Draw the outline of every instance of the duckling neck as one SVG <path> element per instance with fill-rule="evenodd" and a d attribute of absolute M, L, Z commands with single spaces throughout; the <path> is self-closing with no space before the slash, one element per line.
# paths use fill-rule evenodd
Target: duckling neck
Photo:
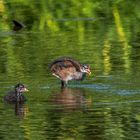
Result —
<path fill-rule="evenodd" d="M 86 77 L 86 73 L 82 73 L 82 75 L 81 80 L 82 80 Z"/>
<path fill-rule="evenodd" d="M 87 73 L 77 72 L 79 73 L 75 74 L 75 79 L 78 80 L 83 80 L 85 78 L 86 74 Z"/>
<path fill-rule="evenodd" d="M 20 99 L 21 93 L 16 91 L 15 94 L 17 102 L 18 101 L 20 101 Z"/>

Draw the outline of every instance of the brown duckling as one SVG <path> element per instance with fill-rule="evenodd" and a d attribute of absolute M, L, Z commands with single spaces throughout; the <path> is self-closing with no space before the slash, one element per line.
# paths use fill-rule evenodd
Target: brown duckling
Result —
<path fill-rule="evenodd" d="M 4 101 L 5 100 L 9 102 L 22 102 L 26 101 L 26 99 L 24 95 L 21 94 L 28 91 L 28 89 L 22 84 L 20 83 L 15 86 L 15 91 L 12 91 L 8 92 L 8 94 L 4 97 Z"/>
<path fill-rule="evenodd" d="M 51 69 L 52 75 L 53 75 L 61 80 L 61 86 L 62 88 L 66 86 L 68 82 L 68 81 L 73 80 L 83 80 L 85 78 L 86 74 L 91 74 L 90 67 L 89 65 L 79 63 L 79 62 L 71 58 L 67 57 L 63 57 L 53 61 L 50 66 L 50 71 Z"/>

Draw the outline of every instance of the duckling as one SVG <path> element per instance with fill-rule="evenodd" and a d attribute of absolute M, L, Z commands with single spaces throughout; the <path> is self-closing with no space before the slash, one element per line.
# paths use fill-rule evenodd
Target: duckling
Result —
<path fill-rule="evenodd" d="M 21 94 L 28 91 L 28 90 L 23 84 L 19 83 L 15 86 L 15 90 L 13 91 L 8 92 L 8 93 L 4 98 L 5 101 L 12 102 L 22 102 L 26 101 L 26 99 L 24 95 Z"/>
<path fill-rule="evenodd" d="M 67 57 L 61 57 L 63 58 L 59 58 L 55 60 L 51 63 L 49 67 L 52 73 L 52 75 L 56 77 L 61 80 L 61 87 L 63 88 L 67 86 L 68 82 L 68 81 L 73 80 L 83 80 L 85 78 L 86 74 L 91 74 L 90 66 L 85 64 L 81 64 L 81 63 L 71 58 Z"/>

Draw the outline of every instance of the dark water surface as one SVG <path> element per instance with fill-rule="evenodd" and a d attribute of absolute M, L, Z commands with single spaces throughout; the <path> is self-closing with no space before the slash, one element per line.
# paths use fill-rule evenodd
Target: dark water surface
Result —
<path fill-rule="evenodd" d="M 64 0 L 62 2 L 47 0 L 35 1 L 1 0 L 0 3 L 0 99 L 0 139 L 5 140 L 48 140 L 52 139 L 65 140 L 140 140 L 140 25 L 140 15 L 139 1 L 131 2 L 115 1 L 117 2 L 95 1 L 89 0 L 85 1 L 75 0 L 70 0 L 69 3 Z M 59 80 L 52 76 L 48 68 L 49 63 L 55 59 L 62 56 L 69 56 L 83 63 L 90 64 L 92 71 L 92 76 L 87 76 L 84 81 L 77 82 L 72 81 L 66 89 L 61 89 Z M 11 90 L 18 81 L 24 83 L 30 91 L 26 94 L 28 101 L 23 104 L 9 104 L 3 101 L 3 97 L 7 91 Z M 26 27 L 18 31 L 13 31 L 13 18 L 23 23 Z"/>

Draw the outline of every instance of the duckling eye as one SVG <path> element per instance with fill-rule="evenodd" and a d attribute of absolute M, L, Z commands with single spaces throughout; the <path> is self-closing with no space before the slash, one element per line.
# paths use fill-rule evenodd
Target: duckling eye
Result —
<path fill-rule="evenodd" d="M 84 69 L 88 69 L 88 66 L 84 65 L 84 67 L 83 65 Z"/>
<path fill-rule="evenodd" d="M 19 87 L 20 90 L 24 88 L 25 87 Z"/>

